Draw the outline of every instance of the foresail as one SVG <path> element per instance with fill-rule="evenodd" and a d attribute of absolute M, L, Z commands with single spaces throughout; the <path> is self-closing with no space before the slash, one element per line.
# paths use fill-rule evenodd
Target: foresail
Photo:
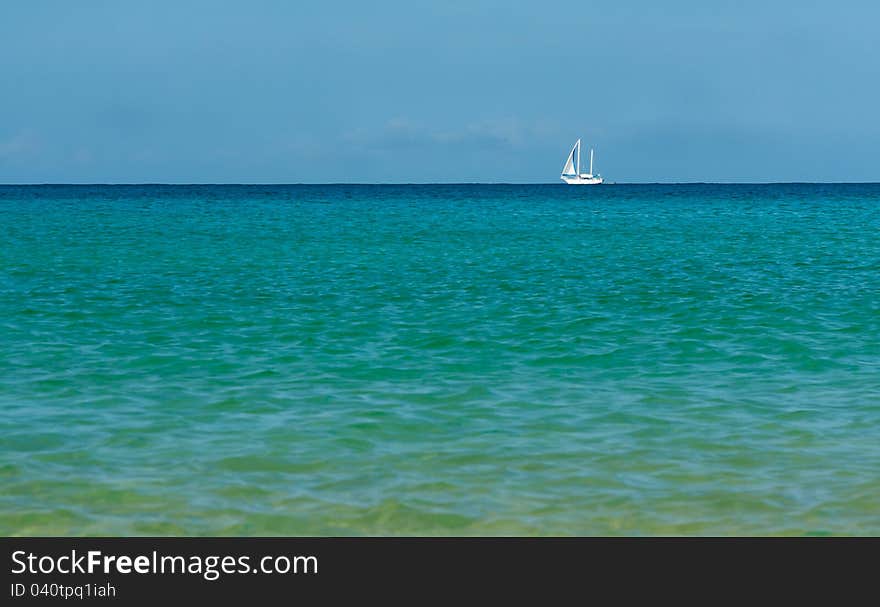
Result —
<path fill-rule="evenodd" d="M 562 175 L 576 175 L 576 170 L 574 164 L 575 153 L 577 148 L 577 144 L 575 144 L 571 151 L 569 155 L 562 171 Z"/>

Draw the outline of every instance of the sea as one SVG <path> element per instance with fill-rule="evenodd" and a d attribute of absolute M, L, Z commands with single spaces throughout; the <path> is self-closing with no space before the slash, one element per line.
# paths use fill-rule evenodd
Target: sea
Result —
<path fill-rule="evenodd" d="M 672 185 L 553 185 L 81 185 L 0 186 L 0 535 L 880 535 L 880 184 Z"/>

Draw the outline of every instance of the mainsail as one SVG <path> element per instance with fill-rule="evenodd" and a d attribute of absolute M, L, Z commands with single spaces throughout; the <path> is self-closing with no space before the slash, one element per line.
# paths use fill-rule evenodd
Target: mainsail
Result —
<path fill-rule="evenodd" d="M 573 147 L 569 155 L 562 171 L 562 175 L 577 175 L 580 166 L 575 166 L 576 160 L 575 155 L 577 151 L 577 164 L 579 164 L 579 152 L 580 140 L 579 138 Z"/>

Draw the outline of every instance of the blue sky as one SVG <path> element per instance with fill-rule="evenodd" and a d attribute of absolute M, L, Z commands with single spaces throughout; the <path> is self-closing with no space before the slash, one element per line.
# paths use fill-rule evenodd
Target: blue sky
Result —
<path fill-rule="evenodd" d="M 570 146 L 578 136 L 596 147 L 596 169 L 614 181 L 880 181 L 880 2 L 621 0 L 571 3 L 467 0 L 346 2 L 264 1 L 8 1 L 0 5 L 0 183 L 66 182 L 283 183 L 310 182 L 555 182 Z"/>

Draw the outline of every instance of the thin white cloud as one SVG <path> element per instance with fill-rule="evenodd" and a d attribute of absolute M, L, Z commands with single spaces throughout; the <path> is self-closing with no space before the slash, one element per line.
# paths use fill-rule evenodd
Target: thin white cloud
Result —
<path fill-rule="evenodd" d="M 29 159 L 36 155 L 40 152 L 42 146 L 39 138 L 31 131 L 23 130 L 4 140 L 0 140 L 0 160 L 7 162 L 12 162 Z"/>
<path fill-rule="evenodd" d="M 465 147 L 472 149 L 512 148 L 526 145 L 529 141 L 546 129 L 543 125 L 526 125 L 515 119 L 490 120 L 471 123 L 458 128 L 434 128 L 406 117 L 398 116 L 389 120 L 379 128 L 369 130 L 363 129 L 349 133 L 345 138 L 347 143 L 378 151 L 414 148 Z"/>

